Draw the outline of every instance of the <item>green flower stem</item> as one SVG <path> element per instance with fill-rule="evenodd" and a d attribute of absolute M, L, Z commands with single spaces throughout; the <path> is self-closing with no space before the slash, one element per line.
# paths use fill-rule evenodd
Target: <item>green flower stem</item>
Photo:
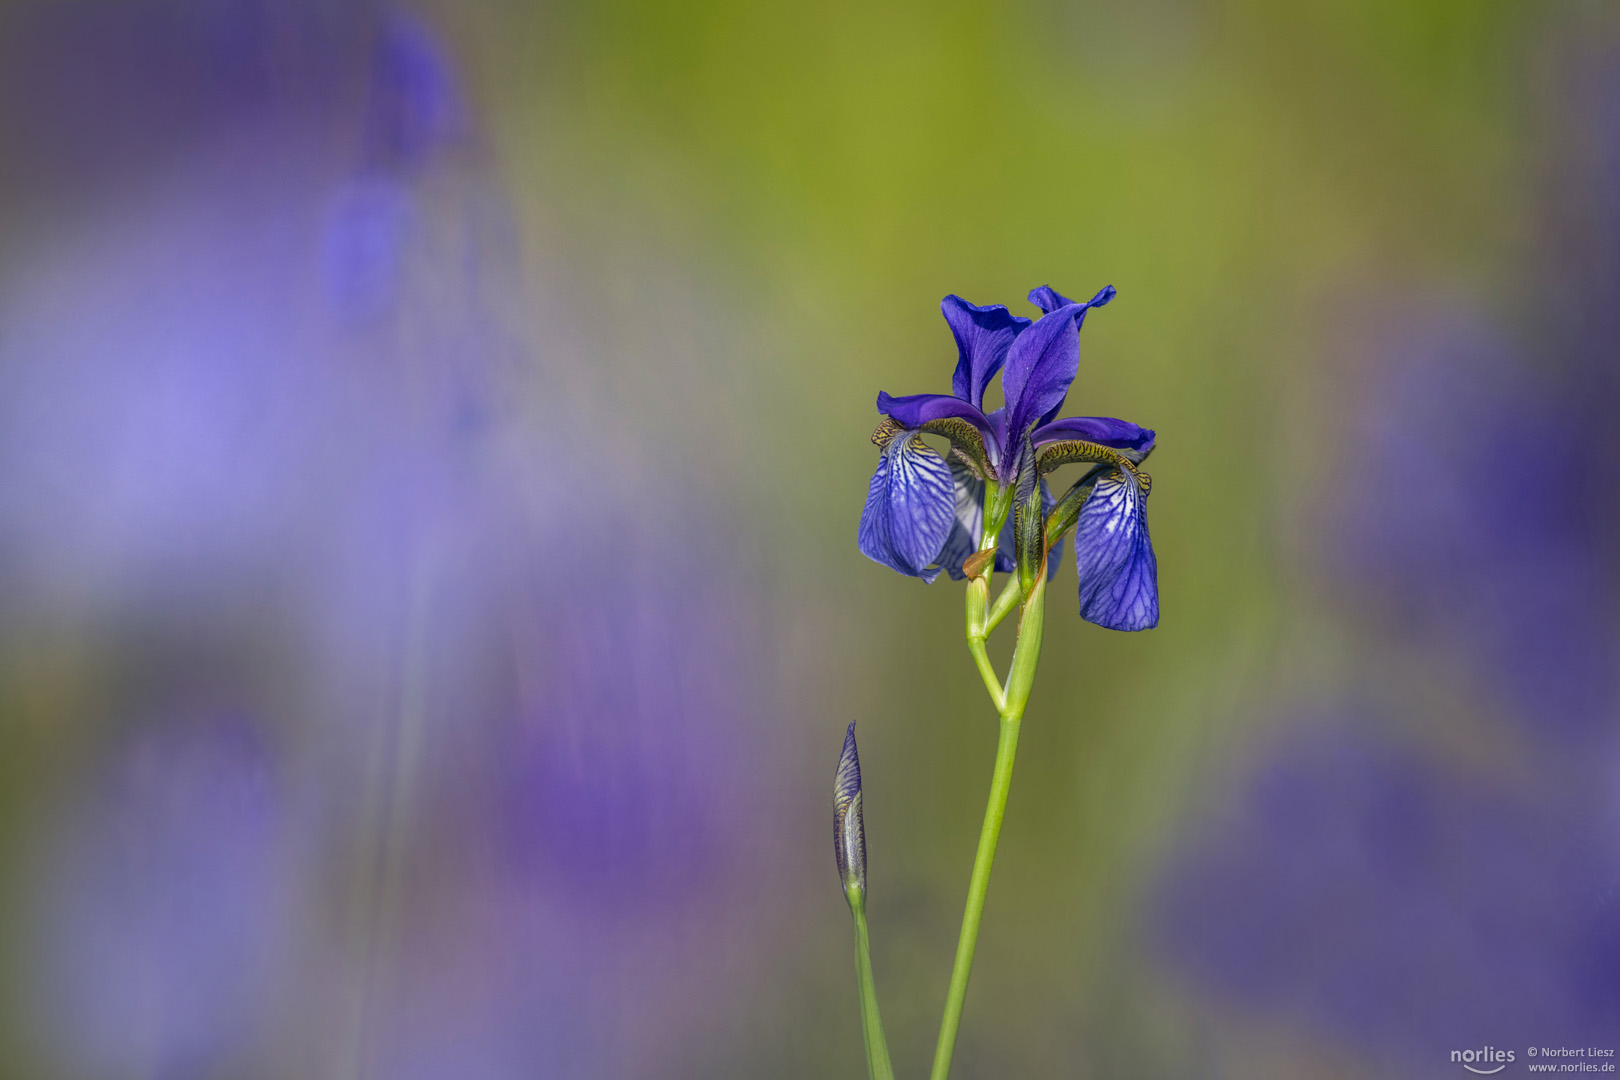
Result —
<path fill-rule="evenodd" d="M 969 649 L 998 714 L 1003 708 L 1004 688 L 989 659 L 985 646 L 988 637 L 1011 610 L 1019 595 L 1016 576 L 1008 582 L 992 607 L 987 604 L 991 573 L 988 567 L 982 576 L 969 581 L 966 593 L 966 635 Z M 1003 487 L 986 485 L 983 500 L 983 523 L 980 552 L 995 550 L 1008 508 Z"/>
<path fill-rule="evenodd" d="M 990 630 L 988 623 L 987 608 L 989 581 L 987 575 L 969 581 L 966 592 L 966 637 L 968 646 L 991 698 L 999 713 L 1003 700 L 1003 688 L 986 652 L 985 644 Z"/>
<path fill-rule="evenodd" d="M 1033 682 L 1041 645 L 1044 608 L 1045 573 L 1040 573 L 1024 606 L 1015 649 L 1005 691 L 999 696 L 998 711 L 1000 715 L 999 738 L 988 804 L 970 881 L 969 891 L 930 1080 L 947 1080 L 957 1036 L 997 843 L 1009 794 L 1021 720 Z"/>
<path fill-rule="evenodd" d="M 1016 605 L 1020 595 L 1017 575 L 1009 575 L 1009 580 L 986 616 L 986 635 L 995 630 Z"/>
<path fill-rule="evenodd" d="M 990 661 L 983 640 L 969 638 L 969 647 L 991 699 L 999 712 L 1003 705 L 1003 690 Z"/>
<path fill-rule="evenodd" d="M 852 887 L 846 893 L 854 920 L 856 940 L 856 961 L 862 1016 L 862 1026 L 869 1080 L 895 1080 L 885 1040 L 875 988 L 875 983 L 871 961 L 863 891 L 858 887 Z"/>

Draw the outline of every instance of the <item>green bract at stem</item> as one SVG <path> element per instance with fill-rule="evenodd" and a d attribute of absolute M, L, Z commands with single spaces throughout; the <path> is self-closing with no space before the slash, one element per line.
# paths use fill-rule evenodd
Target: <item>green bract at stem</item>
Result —
<path fill-rule="evenodd" d="M 1006 686 L 991 693 L 1000 717 L 998 744 L 989 798 L 970 881 L 969 891 L 930 1080 L 947 1080 L 957 1036 L 993 862 L 1010 789 L 1020 726 L 1038 663 L 1042 638 L 1046 576 L 1044 571 L 1037 574 L 1024 604 L 1017 639 Z M 988 686 L 994 683 L 994 674 L 986 659 L 980 667 Z M 988 596 L 988 586 L 981 577 L 970 584 L 983 587 L 980 598 Z M 972 603 L 970 599 L 970 645 L 973 641 Z M 1018 574 L 1013 574 L 1009 590 L 1018 585 Z M 982 651 L 982 636 L 975 654 L 976 661 Z"/>

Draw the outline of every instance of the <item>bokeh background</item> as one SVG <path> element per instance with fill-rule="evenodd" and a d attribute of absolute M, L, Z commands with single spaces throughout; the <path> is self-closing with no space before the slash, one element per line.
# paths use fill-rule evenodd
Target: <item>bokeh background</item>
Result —
<path fill-rule="evenodd" d="M 58 0 L 0 9 L 0 1075 L 54 1078 L 858 1077 L 862 1067 L 848 922 L 829 851 L 830 782 L 845 723 L 860 721 L 876 970 L 900 1073 L 920 1076 L 931 1051 L 993 755 L 996 727 L 962 643 L 960 586 L 901 578 L 856 551 L 877 394 L 946 390 L 955 352 L 936 305 L 945 293 L 1013 305 L 1043 282 L 1079 296 L 1114 283 L 1120 299 L 1087 321 L 1071 412 L 1121 416 L 1159 430 L 1151 508 L 1164 620 L 1151 634 L 1111 635 L 1074 616 L 1072 565 L 1060 571 L 957 1056 L 959 1076 L 1336 1078 L 1461 1076 L 1452 1049 L 1620 1044 L 1620 620 L 1620 17 L 1605 3 L 1153 1 L 1125 4 L 386 3 L 381 0 Z"/>

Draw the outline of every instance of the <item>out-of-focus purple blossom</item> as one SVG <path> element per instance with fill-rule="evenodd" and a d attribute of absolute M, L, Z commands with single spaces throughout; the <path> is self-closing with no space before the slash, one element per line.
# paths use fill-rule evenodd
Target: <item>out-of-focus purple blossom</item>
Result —
<path fill-rule="evenodd" d="M 300 229 L 300 208 L 287 192 L 296 175 L 248 177 L 227 196 L 182 184 L 125 218 L 88 225 L 31 261 L 26 277 L 0 299 L 7 332 L 0 344 L 5 371 L 0 458 L 10 481 L 0 493 L 0 566 L 32 592 L 115 592 L 131 578 L 182 572 L 230 560 L 235 567 L 287 539 L 288 509 L 300 497 L 296 477 L 309 468 L 318 443 L 309 437 L 331 401 L 318 390 L 307 351 L 297 348 L 298 327 L 280 304 L 296 273 L 286 239 Z"/>
<path fill-rule="evenodd" d="M 1501 687 L 1524 724 L 1542 733 L 1587 738 L 1605 731 L 1616 700 L 1617 670 L 1612 660 L 1618 625 L 1611 600 L 1602 459 L 1609 437 L 1579 419 L 1584 412 L 1577 385 L 1555 369 L 1534 373 L 1480 320 L 1455 313 L 1404 326 L 1386 349 L 1387 373 L 1353 439 L 1354 458 L 1335 494 L 1335 552 L 1342 570 L 1355 576 L 1357 590 L 1380 601 L 1408 645 L 1447 640 L 1464 643 L 1482 675 Z"/>
<path fill-rule="evenodd" d="M 1604 738 L 1620 705 L 1620 671 L 1612 661 L 1620 634 L 1612 555 L 1620 530 L 1613 493 L 1620 476 L 1620 442 L 1609 419 L 1620 404 L 1620 384 L 1612 360 L 1615 267 L 1619 266 L 1620 91 L 1612 56 L 1590 56 L 1585 44 L 1565 51 L 1551 126 L 1564 135 L 1544 206 L 1530 212 L 1546 222 L 1547 245 L 1507 304 L 1469 306 L 1435 299 L 1392 303 L 1377 328 L 1347 334 L 1377 377 L 1333 489 L 1330 554 L 1336 571 L 1381 608 L 1402 648 L 1461 653 L 1511 717 L 1536 734 L 1589 745 Z"/>
<path fill-rule="evenodd" d="M 373 61 L 367 109 L 273 116 L 246 110 L 231 138 L 203 137 L 163 185 L 141 186 L 95 210 L 53 222 L 52 244 L 0 266 L 0 467 L 11 481 L 0 490 L 0 574 L 17 601 L 54 607 L 148 599 L 182 605 L 226 586 L 285 592 L 287 579 L 333 596 L 333 581 L 364 580 L 398 548 L 444 547 L 421 527 L 463 534 L 465 514 L 423 498 L 433 492 L 463 507 L 507 500 L 539 505 L 542 481 L 506 485 L 492 474 L 537 477 L 529 462 L 547 455 L 536 438 L 506 426 L 495 455 L 470 445 L 497 422 L 498 379 L 515 353 L 499 283 L 515 276 L 511 223 L 469 164 L 421 199 L 396 163 L 367 173 L 369 125 L 410 132 L 418 172 L 466 120 L 446 54 L 424 26 L 401 17 L 385 20 Z M 326 39 L 288 11 L 275 17 L 322 71 L 350 51 L 348 19 L 303 17 L 337 36 Z M 187 65 L 166 67 L 142 53 L 135 68 L 147 85 L 208 97 L 210 80 Z M 349 122 L 355 172 L 334 200 L 328 154 L 332 127 Z M 167 30 L 200 49 L 214 39 L 176 14 Z M 98 42 L 101 23 L 82 15 L 66 22 Z M 407 594 L 407 576 L 395 574 L 379 587 L 395 597 Z M 184 123 L 156 110 L 142 124 Z M 254 154 L 239 154 L 234 138 L 254 140 Z M 168 40 L 153 30 L 151 49 Z"/>
<path fill-rule="evenodd" d="M 0 268 L 0 501 L 0 583 L 33 609 L 104 619 L 108 605 L 137 616 L 143 635 L 186 626 L 197 611 L 243 635 L 218 647 L 251 671 L 273 654 L 296 712 L 275 729 L 298 753 L 274 762 L 245 720 L 149 729 L 118 759 L 155 759 L 150 784 L 94 797 L 65 838 L 41 960 L 51 991 L 42 1035 L 76 1074 L 137 1067 L 161 1076 L 212 1074 L 244 1054 L 277 1070 L 295 1053 L 323 1063 L 363 1057 L 385 1076 L 660 1075 L 637 1058 L 718 993 L 716 945 L 736 932 L 700 905 L 769 834 L 769 806 L 750 769 L 771 720 L 769 639 L 751 612 L 746 559 L 727 545 L 736 522 L 677 470 L 639 488 L 618 464 L 642 454 L 629 438 L 598 454 L 578 429 L 602 420 L 557 408 L 538 362 L 508 386 L 515 346 L 502 291 L 515 276 L 515 226 L 488 184 L 449 50 L 425 23 L 360 4 L 271 15 L 277 42 L 266 41 L 252 3 L 204 26 L 171 11 L 129 63 L 139 91 L 160 103 L 210 91 L 212 60 L 164 67 L 153 58 L 210 50 L 313 70 L 321 108 L 291 109 L 272 91 L 167 130 L 163 107 L 130 108 L 163 161 L 134 148 L 105 162 L 122 179 L 165 167 L 164 178 L 46 224 L 49 240 Z M 105 837 L 117 813 L 142 824 L 151 859 L 122 858 Z M 287 873 L 322 906 L 288 941 Z M 299 999 L 285 1011 L 271 1006 L 283 962 Z M 274 1026 L 303 1007 L 319 1013 L 309 1031 Z M 149 888 L 147 906 L 115 907 L 131 881 Z M 299 791 L 298 837 L 289 836 L 288 789 Z"/>
<path fill-rule="evenodd" d="M 1613 722 L 1620 703 L 1615 578 L 1615 482 L 1620 464 L 1611 416 L 1620 400 L 1612 359 L 1614 266 L 1620 265 L 1614 198 L 1620 112 L 1611 56 L 1597 79 L 1577 64 L 1571 82 L 1608 100 L 1581 100 L 1577 118 L 1599 124 L 1571 138 L 1582 166 L 1548 215 L 1559 237 L 1510 302 L 1489 309 L 1435 301 L 1385 305 L 1378 329 L 1350 331 L 1364 365 L 1379 371 L 1331 484 L 1325 562 L 1338 581 L 1350 584 L 1380 633 L 1354 694 L 1389 701 L 1378 659 L 1392 648 L 1483 688 L 1486 708 L 1473 708 L 1485 745 L 1520 747 L 1511 762 L 1445 760 L 1442 739 L 1419 715 L 1344 720 L 1342 706 L 1307 709 L 1288 734 L 1255 752 L 1230 801 L 1186 847 L 1161 882 L 1157 925 L 1168 964 L 1202 988 L 1266 1014 L 1299 1021 L 1410 1076 L 1434 1076 L 1454 1048 L 1601 1045 L 1620 1012 L 1620 767 Z M 1529 737 L 1506 741 L 1488 726 L 1502 717 Z M 1397 744 L 1386 733 L 1405 727 L 1412 735 Z"/>
<path fill-rule="evenodd" d="M 132 184 L 271 124 L 303 123 L 331 113 L 351 69 L 361 57 L 377 17 L 372 0 L 209 0 L 131 0 L 115 5 L 15 3 L 0 11 L 0 137 L 6 142 L 5 174 L 55 196 L 93 192 L 98 198 L 117 200 Z"/>
<path fill-rule="evenodd" d="M 756 827 L 757 791 L 748 765 L 766 692 L 762 629 L 736 589 L 712 580 L 696 590 L 683 570 L 685 552 L 719 549 L 719 539 L 666 519 L 670 531 L 656 539 L 626 534 L 598 537 L 593 545 L 604 573 L 539 587 L 514 644 L 524 698 L 518 722 L 491 734 L 492 824 L 504 840 L 507 866 L 563 900 L 603 912 L 622 910 L 650 919 L 682 911 L 685 899 L 720 880 L 742 852 L 763 839 Z"/>
<path fill-rule="evenodd" d="M 535 1076 L 573 1076 L 605 1071 L 618 1076 L 659 1075 L 631 1064 L 663 1035 L 675 972 L 658 939 L 617 921 L 613 934 L 563 918 L 532 890 L 511 879 L 488 876 L 489 864 L 475 864 L 453 896 L 445 898 L 436 912 L 412 920 L 410 946 L 397 952 L 388 981 L 372 988 L 379 1001 L 366 1054 L 377 1074 L 404 1080 L 520 1080 Z M 700 967 L 688 969 L 703 983 Z"/>
<path fill-rule="evenodd" d="M 1353 456 L 1333 490 L 1330 567 L 1353 584 L 1396 646 L 1412 655 L 1465 656 L 1501 714 L 1541 737 L 1513 775 L 1453 765 L 1375 734 L 1396 726 L 1300 721 L 1297 732 L 1258 752 L 1229 812 L 1187 846 L 1162 885 L 1158 925 L 1170 964 L 1198 984 L 1263 1012 L 1300 1022 L 1414 1076 L 1428 1076 L 1450 1048 L 1582 1042 L 1603 1035 L 1620 1005 L 1620 829 L 1614 805 L 1617 622 L 1613 613 L 1607 513 L 1608 433 L 1588 422 L 1591 356 L 1536 371 L 1479 315 L 1433 310 L 1414 322 L 1398 318 L 1383 351 L 1385 375 L 1352 438 Z"/>
<path fill-rule="evenodd" d="M 285 972 L 295 896 L 286 786 L 259 729 L 246 719 L 226 715 L 134 729 L 111 757 L 94 800 L 79 811 L 55 842 L 37 894 L 35 951 L 38 1021 L 43 1049 L 79 1076 L 126 1076 L 133 1070 L 156 1076 L 203 1075 L 252 1037 Z"/>
<path fill-rule="evenodd" d="M 394 952 L 388 979 L 371 984 L 378 1007 L 371 1053 L 389 1075 L 408 1077 L 568 1075 L 591 1069 L 624 1076 L 659 1075 L 655 1050 L 724 990 L 725 962 L 717 950 L 726 932 L 705 900 L 749 889 L 738 868 L 755 863 L 777 827 L 754 769 L 771 694 L 764 636 L 741 591 L 712 579 L 694 589 L 688 553 L 724 555 L 726 531 L 653 495 L 640 504 L 662 523 L 655 536 L 625 518 L 561 541 L 553 566 L 594 568 L 507 578 L 508 591 L 486 607 L 485 622 L 492 627 L 484 694 L 460 695 L 454 723 L 435 723 L 426 734 L 423 757 L 434 760 L 411 813 L 412 860 L 457 867 L 402 901 L 410 946 Z M 744 562 L 733 553 L 725 559 L 735 572 Z"/>
<path fill-rule="evenodd" d="M 399 285 L 403 252 L 415 213 L 415 205 L 408 188 L 395 177 L 365 175 L 346 183 L 333 198 L 324 234 L 322 278 L 334 308 L 351 321 L 364 322 L 386 313 L 393 305 Z"/>
<path fill-rule="evenodd" d="M 1581 804 L 1575 793 L 1526 792 L 1365 735 L 1352 725 L 1331 724 L 1299 731 L 1259 754 L 1237 807 L 1203 836 L 1170 874 L 1160 898 L 1163 946 L 1177 969 L 1249 1006 L 1293 1019 L 1430 1076 L 1439 1051 L 1489 1042 L 1506 1047 L 1558 1039 L 1571 1046 L 1606 1033 L 1620 1004 L 1620 837 L 1613 816 Z"/>
<path fill-rule="evenodd" d="M 385 16 L 372 53 L 359 159 L 354 174 L 341 184 L 331 200 L 324 232 L 322 278 L 332 309 L 350 325 L 363 325 L 390 313 L 396 304 L 408 248 L 428 238 L 414 186 L 435 163 L 468 138 L 470 123 L 457 81 L 456 69 L 445 45 L 424 21 L 395 11 Z M 440 212 L 467 213 L 459 198 Z M 451 252 L 434 252 L 434 259 L 452 255 L 450 271 L 460 269 Z"/>
<path fill-rule="evenodd" d="M 468 120 L 453 61 L 445 44 L 424 21 L 396 10 L 387 14 L 376 40 L 365 124 L 365 150 L 367 167 L 404 170 L 421 164 L 433 153 L 466 137 Z"/>

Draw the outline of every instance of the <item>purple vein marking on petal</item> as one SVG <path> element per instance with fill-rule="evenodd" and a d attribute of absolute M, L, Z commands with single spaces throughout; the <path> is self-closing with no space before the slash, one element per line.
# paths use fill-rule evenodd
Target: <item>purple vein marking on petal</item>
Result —
<path fill-rule="evenodd" d="M 1081 616 L 1087 620 L 1109 629 L 1132 631 L 1153 628 L 1158 622 L 1157 566 L 1148 531 L 1145 512 L 1145 498 L 1134 478 L 1116 470 L 1100 479 L 1078 518 L 1074 538 Z"/>
<path fill-rule="evenodd" d="M 955 495 L 951 472 L 945 460 L 913 435 L 902 433 L 884 446 L 879 464 L 869 486 L 869 493 L 859 526 L 859 546 L 863 554 L 908 576 L 921 576 L 941 552 L 955 520 Z"/>

